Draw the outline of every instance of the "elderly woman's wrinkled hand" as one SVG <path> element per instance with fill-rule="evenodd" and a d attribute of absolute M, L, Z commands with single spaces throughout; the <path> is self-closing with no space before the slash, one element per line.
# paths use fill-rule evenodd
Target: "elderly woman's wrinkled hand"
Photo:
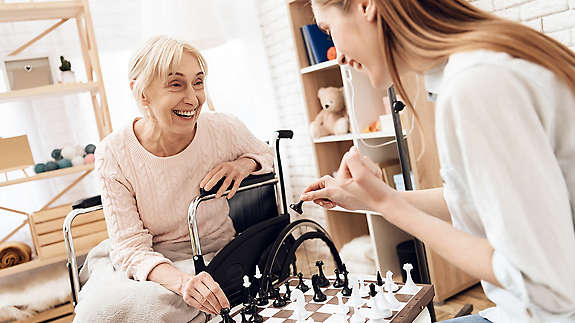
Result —
<path fill-rule="evenodd" d="M 220 198 L 233 182 L 233 186 L 230 191 L 227 197 L 230 199 L 235 195 L 243 179 L 244 179 L 254 171 L 255 171 L 258 165 L 254 159 L 242 157 L 234 161 L 221 163 L 212 169 L 204 178 L 200 183 L 200 188 L 203 188 L 207 191 L 211 190 L 221 179 L 225 177 L 225 179 L 222 185 L 216 193 L 216 197 Z"/>
<path fill-rule="evenodd" d="M 363 210 L 380 211 L 382 203 L 394 197 L 397 192 L 388 186 L 381 180 L 382 174 L 378 166 L 366 157 L 361 155 L 354 146 L 343 156 L 336 178 L 329 176 L 325 176 L 308 186 L 300 198 L 305 201 L 313 201 L 317 204 L 325 208 L 331 208 L 338 206 L 351 210 Z"/>
<path fill-rule="evenodd" d="M 184 300 L 187 304 L 204 312 L 216 315 L 218 316 L 222 308 L 230 308 L 230 304 L 227 298 L 217 282 L 206 272 L 202 272 L 196 275 L 190 275 L 185 277 L 182 286 L 181 294 Z"/>

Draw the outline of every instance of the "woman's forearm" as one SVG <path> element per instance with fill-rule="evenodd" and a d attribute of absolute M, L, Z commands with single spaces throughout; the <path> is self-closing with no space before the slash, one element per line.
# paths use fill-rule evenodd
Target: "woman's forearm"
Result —
<path fill-rule="evenodd" d="M 496 285 L 500 285 L 495 276 L 492 267 L 492 262 L 493 248 L 487 239 L 476 237 L 456 229 L 449 223 L 428 214 L 412 205 L 407 201 L 400 198 L 388 201 L 386 205 L 381 208 L 380 212 L 391 223 L 421 240 L 441 256 L 474 277 L 484 280 Z"/>
<path fill-rule="evenodd" d="M 401 197 L 412 205 L 424 212 L 439 218 L 445 221 L 451 221 L 449 210 L 443 196 L 443 187 L 435 188 L 422 190 L 406 191 L 399 193 Z"/>
<path fill-rule="evenodd" d="M 178 269 L 172 265 L 167 263 L 163 263 L 154 267 L 148 276 L 148 280 L 155 282 L 170 290 L 179 295 L 182 295 L 182 290 L 189 274 L 183 272 Z"/>

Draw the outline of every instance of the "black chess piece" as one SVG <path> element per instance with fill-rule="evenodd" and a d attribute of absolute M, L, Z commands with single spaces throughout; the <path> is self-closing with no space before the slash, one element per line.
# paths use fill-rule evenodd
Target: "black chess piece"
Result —
<path fill-rule="evenodd" d="M 222 322 L 225 323 L 235 323 L 235 321 L 231 318 L 229 314 L 231 309 L 226 307 L 221 309 L 220 314 L 222 318 Z"/>
<path fill-rule="evenodd" d="M 323 261 L 319 260 L 317 262 L 316 260 L 316 265 L 318 268 L 319 274 L 318 279 L 319 277 L 318 283 L 319 287 L 328 287 L 330 284 L 329 280 L 326 277 L 323 272 L 323 265 L 324 265 Z"/>
<path fill-rule="evenodd" d="M 327 296 L 323 293 L 319 285 L 319 281 L 320 281 L 319 275 L 315 274 L 312 277 L 312 287 L 314 291 L 313 301 L 318 302 L 323 302 L 327 300 Z"/>
<path fill-rule="evenodd" d="M 275 299 L 273 303 L 273 307 L 278 308 L 286 306 L 287 303 L 285 299 L 281 296 L 279 292 L 279 288 L 275 288 L 276 290 L 276 292 L 274 292 L 275 296 Z"/>
<path fill-rule="evenodd" d="M 371 297 L 375 297 L 377 293 L 377 291 L 375 289 L 375 285 L 374 283 L 370 283 L 369 286 L 370 291 L 369 292 L 369 296 Z"/>
<path fill-rule="evenodd" d="M 258 296 L 256 300 L 256 304 L 259 306 L 264 306 L 268 305 L 269 301 L 269 300 L 266 294 L 267 294 L 266 292 L 261 289 L 260 290 L 258 293 Z"/>
<path fill-rule="evenodd" d="M 263 318 L 258 312 L 256 307 L 256 310 L 253 312 L 251 317 L 249 321 L 255 323 L 261 323 L 263 322 Z"/>
<path fill-rule="evenodd" d="M 381 287 L 382 285 L 383 287 L 384 283 L 381 275 L 379 271 L 377 271 L 377 285 Z"/>
<path fill-rule="evenodd" d="M 299 274 L 298 272 L 299 284 L 295 287 L 300 290 L 304 293 L 309 290 L 309 286 L 306 285 L 303 279 L 303 274 L 300 272 Z"/>
<path fill-rule="evenodd" d="M 293 203 L 294 204 L 290 204 L 290 208 L 299 214 L 303 214 L 302 206 L 304 202 L 303 200 L 300 200 L 297 204 Z"/>
<path fill-rule="evenodd" d="M 337 267 L 334 271 L 334 272 L 336 275 L 336 279 L 333 285 L 334 288 L 339 288 L 343 287 L 343 281 L 342 281 L 340 276 L 340 272 L 338 268 Z"/>
<path fill-rule="evenodd" d="M 352 291 L 352 290 L 349 286 L 348 273 L 344 266 L 343 277 L 344 275 L 344 280 L 342 292 L 341 292 L 343 296 L 349 297 L 351 295 Z"/>
<path fill-rule="evenodd" d="M 284 299 L 287 303 L 288 302 L 290 301 L 291 293 L 289 281 L 285 282 L 284 284 L 286 288 L 286 291 L 284 295 Z"/>
<path fill-rule="evenodd" d="M 248 320 L 246 318 L 246 312 L 245 308 L 243 308 L 240 310 L 241 318 L 241 323 L 248 323 Z"/>

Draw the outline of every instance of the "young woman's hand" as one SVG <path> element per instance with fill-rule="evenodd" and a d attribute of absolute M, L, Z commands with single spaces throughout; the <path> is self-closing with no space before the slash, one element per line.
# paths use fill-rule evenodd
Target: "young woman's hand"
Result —
<path fill-rule="evenodd" d="M 237 191 L 243 179 L 244 179 L 250 174 L 257 169 L 258 165 L 256 161 L 250 158 L 243 157 L 234 161 L 221 163 L 212 169 L 204 178 L 200 184 L 200 188 L 204 188 L 207 192 L 214 187 L 221 179 L 225 177 L 223 184 L 217 192 L 215 197 L 220 198 L 223 194 L 233 182 L 233 186 L 228 195 L 228 199 L 231 199 Z"/>
<path fill-rule="evenodd" d="M 320 179 L 306 188 L 301 198 L 303 201 L 312 201 L 321 206 L 327 208 L 331 208 L 338 206 L 351 210 L 363 209 L 361 210 L 381 211 L 383 204 L 390 199 L 397 197 L 397 192 L 385 184 L 381 179 L 381 171 L 378 166 L 371 161 L 366 157 L 360 154 L 354 146 L 343 156 L 336 178 L 329 176 L 325 176 Z"/>
<path fill-rule="evenodd" d="M 206 272 L 202 272 L 196 275 L 188 275 L 184 276 L 184 280 L 181 285 L 181 294 L 185 302 L 189 305 L 202 311 L 210 314 L 219 315 L 222 308 L 230 308 L 230 304 L 227 298 L 217 282 Z"/>

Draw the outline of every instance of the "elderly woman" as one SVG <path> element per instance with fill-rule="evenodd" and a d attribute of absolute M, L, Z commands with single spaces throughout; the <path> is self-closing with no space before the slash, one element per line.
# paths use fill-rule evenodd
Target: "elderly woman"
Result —
<path fill-rule="evenodd" d="M 204 321 L 208 314 L 217 314 L 222 307 L 229 307 L 229 302 L 217 283 L 206 273 L 194 274 L 186 215 L 187 207 L 200 188 L 211 189 L 220 179 L 225 178 L 224 184 L 217 194 L 218 198 L 202 204 L 198 211 L 198 222 L 201 245 L 209 259 L 232 239 L 235 233 L 228 211 L 227 201 L 222 196 L 224 189 L 234 184 L 228 198 L 233 197 L 241 181 L 250 174 L 269 172 L 273 166 L 273 153 L 267 145 L 255 138 L 238 119 L 221 113 L 207 112 L 200 113 L 206 99 L 205 86 L 207 71 L 206 62 L 200 53 L 189 44 L 165 37 L 157 37 L 148 41 L 131 60 L 129 73 L 130 85 L 136 100 L 143 111 L 144 118 L 137 118 L 127 127 L 110 134 L 99 146 L 96 155 L 96 168 L 100 186 L 109 239 L 90 252 L 81 279 L 90 278 L 82 290 L 76 312 L 75 322 L 173 322 Z"/>

